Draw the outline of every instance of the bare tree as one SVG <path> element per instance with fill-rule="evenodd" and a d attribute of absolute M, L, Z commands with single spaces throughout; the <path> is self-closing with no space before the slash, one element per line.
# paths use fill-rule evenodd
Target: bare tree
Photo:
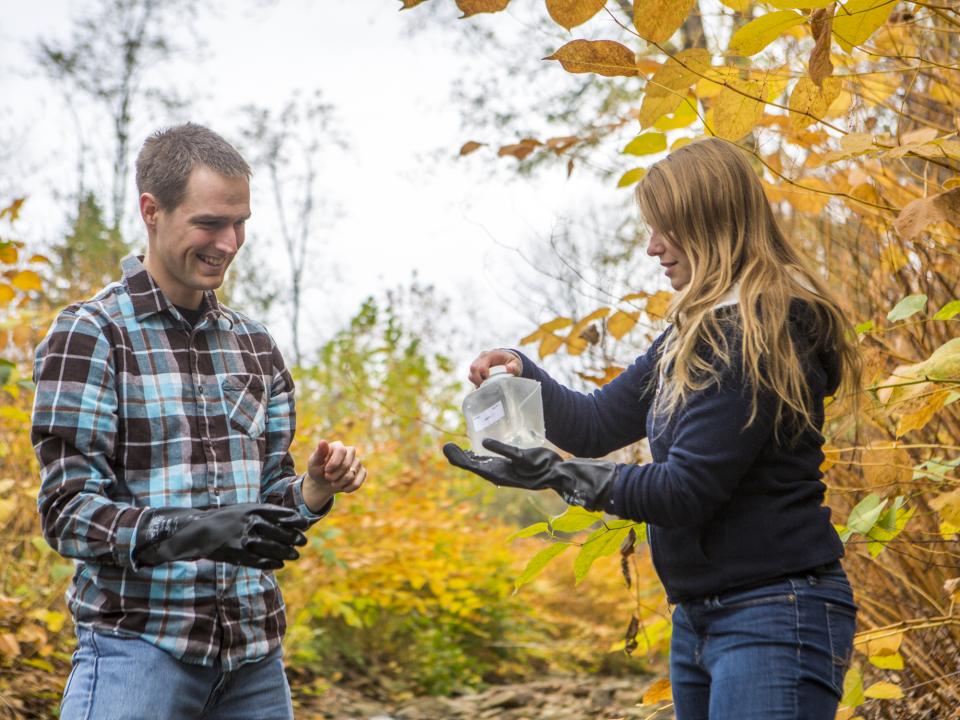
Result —
<path fill-rule="evenodd" d="M 149 100 L 169 111 L 183 105 L 183 99 L 170 87 L 150 84 L 150 72 L 168 62 L 183 50 L 170 42 L 170 28 L 191 26 L 199 4 L 196 0 L 98 0 L 90 10 L 76 18 L 68 41 L 40 40 L 35 48 L 37 61 L 48 76 L 61 85 L 65 95 L 73 101 L 78 93 L 90 100 L 110 118 L 113 142 L 110 205 L 110 227 L 119 232 L 123 222 L 127 193 L 131 128 L 139 104 Z M 83 175 L 85 166 L 84 157 L 90 148 L 82 128 L 77 128 L 81 135 L 80 180 L 80 196 L 86 193 Z M 193 48 L 199 47 L 197 41 L 191 43 Z"/>
<path fill-rule="evenodd" d="M 265 169 L 277 218 L 279 233 L 287 258 L 289 270 L 289 291 L 286 296 L 290 306 L 290 324 L 295 362 L 301 365 L 303 357 L 300 339 L 300 324 L 306 269 L 321 240 L 318 234 L 320 222 L 330 223 L 336 212 L 336 207 L 327 196 L 318 194 L 317 186 L 323 156 L 333 149 L 345 149 L 345 142 L 335 123 L 332 105 L 324 102 L 320 90 L 306 97 L 296 93 L 279 112 L 252 105 L 243 108 L 249 122 L 242 132 L 243 143 L 255 171 Z"/>

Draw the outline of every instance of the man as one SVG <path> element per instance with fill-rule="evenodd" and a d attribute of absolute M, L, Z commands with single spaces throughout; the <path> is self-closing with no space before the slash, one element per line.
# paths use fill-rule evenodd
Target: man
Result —
<path fill-rule="evenodd" d="M 77 561 L 67 600 L 77 626 L 78 648 L 62 702 L 61 718 L 291 718 L 292 708 L 280 651 L 285 622 L 283 601 L 272 571 L 298 556 L 296 546 L 306 543 L 302 531 L 329 512 L 335 492 L 354 492 L 367 476 L 354 448 L 320 440 L 302 477 L 296 475 L 289 449 L 295 431 L 294 384 L 275 343 L 262 325 L 218 303 L 215 292 L 244 240 L 244 224 L 250 216 L 249 167 L 236 150 L 211 130 L 189 123 L 147 138 L 136 162 L 139 204 L 148 239 L 147 255 L 123 260 L 123 280 L 62 311 L 38 348 L 34 373 L 37 388 L 31 434 L 41 467 L 39 506 L 45 538 L 60 553 Z"/>

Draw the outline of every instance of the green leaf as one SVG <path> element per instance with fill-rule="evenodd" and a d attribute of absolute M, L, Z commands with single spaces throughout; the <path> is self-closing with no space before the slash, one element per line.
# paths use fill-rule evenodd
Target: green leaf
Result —
<path fill-rule="evenodd" d="M 855 332 L 859 334 L 868 333 L 874 329 L 874 320 L 869 320 L 855 326 Z"/>
<path fill-rule="evenodd" d="M 6 385 L 9 381 L 13 371 L 16 366 L 13 362 L 5 359 L 0 359 L 0 386 Z"/>
<path fill-rule="evenodd" d="M 947 320 L 951 319 L 959 313 L 960 313 L 960 300 L 953 300 L 942 307 L 932 318 L 936 320 Z"/>
<path fill-rule="evenodd" d="M 907 318 L 921 311 L 925 308 L 927 301 L 927 296 L 924 294 L 917 294 L 908 296 L 903 299 L 888 313 L 887 318 L 889 321 L 894 322 Z"/>
<path fill-rule="evenodd" d="M 729 42 L 729 49 L 732 53 L 746 57 L 758 53 L 775 40 L 788 29 L 804 22 L 805 18 L 802 14 L 789 10 L 783 10 L 765 14 L 749 22 L 734 33 Z"/>
<path fill-rule="evenodd" d="M 854 532 L 865 534 L 873 527 L 887 502 L 875 493 L 871 493 L 851 510 L 847 523 L 847 527 Z"/>
<path fill-rule="evenodd" d="M 574 562 L 574 570 L 575 580 L 577 584 L 584 578 L 592 565 L 598 558 L 611 555 L 619 550 L 621 544 L 629 532 L 629 527 L 624 527 L 614 530 L 602 526 L 589 536 L 581 547 L 579 552 Z"/>
<path fill-rule="evenodd" d="M 557 542 L 549 545 L 543 548 L 533 556 L 521 574 L 515 582 L 515 592 L 521 587 L 534 579 L 544 568 L 550 561 L 569 548 L 571 544 Z"/>
<path fill-rule="evenodd" d="M 636 183 L 643 178 L 647 171 L 646 168 L 635 168 L 625 172 L 618 181 L 617 186 L 619 188 L 626 187 Z"/>
<path fill-rule="evenodd" d="M 914 513 L 916 508 L 899 508 L 892 522 L 892 528 L 887 518 L 889 510 L 869 532 L 867 536 L 870 540 L 867 544 L 867 548 L 871 556 L 875 558 L 879 555 L 891 540 L 898 536 Z"/>
<path fill-rule="evenodd" d="M 508 541 L 516 539 L 531 537 L 541 533 L 545 533 L 549 532 L 549 525 L 545 522 L 538 522 L 522 529 L 514 533 L 508 537 Z"/>
<path fill-rule="evenodd" d="M 667 140 L 665 134 L 657 132 L 646 132 L 637 136 L 624 148 L 623 153 L 640 156 L 662 152 L 667 149 Z"/>
<path fill-rule="evenodd" d="M 578 506 L 571 506 L 566 512 L 548 521 L 552 531 L 557 532 L 573 533 L 581 531 L 597 523 L 602 517 L 602 512 L 589 512 Z"/>
<path fill-rule="evenodd" d="M 840 706 L 846 708 L 853 708 L 857 707 L 863 703 L 865 699 L 862 672 L 856 667 L 850 667 L 845 676 L 843 684 L 843 694 L 840 702 Z"/>

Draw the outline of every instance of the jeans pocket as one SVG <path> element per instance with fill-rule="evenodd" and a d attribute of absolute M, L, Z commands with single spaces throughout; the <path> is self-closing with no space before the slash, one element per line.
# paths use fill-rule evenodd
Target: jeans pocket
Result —
<path fill-rule="evenodd" d="M 831 674 L 831 685 L 838 696 L 842 695 L 843 684 L 845 675 L 850 663 L 856 622 L 856 610 L 848 606 L 827 602 L 825 605 L 828 636 L 832 663 Z"/>
<path fill-rule="evenodd" d="M 223 394 L 227 408 L 229 425 L 235 430 L 246 434 L 250 437 L 256 439 L 262 434 L 265 428 L 266 418 L 264 403 L 265 387 L 262 379 L 255 375 L 245 374 L 226 375 L 221 384 Z"/>

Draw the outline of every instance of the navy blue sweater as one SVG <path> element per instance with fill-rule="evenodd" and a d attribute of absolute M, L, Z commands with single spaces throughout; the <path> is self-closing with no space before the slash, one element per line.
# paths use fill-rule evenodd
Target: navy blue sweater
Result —
<path fill-rule="evenodd" d="M 668 418 L 652 409 L 658 389 L 656 361 L 668 330 L 618 378 L 588 396 L 561 386 L 523 354 L 523 376 L 541 381 L 548 440 L 578 457 L 599 457 L 647 436 L 653 462 L 621 465 L 607 510 L 617 516 L 647 523 L 653 562 L 672 602 L 719 593 L 731 588 L 780 577 L 834 561 L 843 555 L 843 547 L 822 503 L 825 488 L 819 468 L 823 460 L 821 433 L 809 428 L 791 445 L 789 429 L 778 442 L 773 429 L 774 399 L 771 393 L 759 393 L 757 419 L 745 429 L 751 406 L 751 390 L 742 378 L 737 307 L 717 308 L 726 318 L 724 328 L 733 356 L 730 366 L 713 365 L 720 370 L 720 384 L 689 395 L 686 403 Z M 795 300 L 790 315 L 791 332 L 809 383 L 815 427 L 822 428 L 824 397 L 837 390 L 838 364 L 834 352 L 818 345 L 816 319 L 810 307 Z"/>

